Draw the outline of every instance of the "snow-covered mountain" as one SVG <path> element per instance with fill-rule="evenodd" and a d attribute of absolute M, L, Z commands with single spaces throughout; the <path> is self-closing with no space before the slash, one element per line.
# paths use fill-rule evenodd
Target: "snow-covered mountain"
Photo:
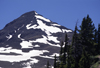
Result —
<path fill-rule="evenodd" d="M 34 11 L 30 11 L 32 12 L 28 12 L 20 16 L 20 17 L 9 23 L 3 28 L 5 29 L 0 30 L 0 68 L 44 68 L 48 60 L 52 66 L 53 65 L 53 61 L 55 53 L 58 57 L 59 55 L 60 45 L 60 41 L 63 41 L 65 33 L 67 33 L 69 38 L 69 44 L 71 41 L 71 37 L 72 39 L 73 32 L 72 30 L 60 25 L 56 23 L 51 21 L 52 20 L 47 19 L 41 15 Z"/>

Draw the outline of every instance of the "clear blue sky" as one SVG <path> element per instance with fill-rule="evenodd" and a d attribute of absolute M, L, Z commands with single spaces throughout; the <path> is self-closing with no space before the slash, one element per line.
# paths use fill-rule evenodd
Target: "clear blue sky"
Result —
<path fill-rule="evenodd" d="M 97 27 L 100 22 L 100 0 L 0 0 L 0 29 L 4 28 L 5 25 L 10 22 L 17 18 L 23 14 L 30 11 L 34 11 L 33 10 L 47 18 L 54 22 L 58 22 L 57 23 L 73 30 L 74 30 L 75 24 L 77 21 L 78 19 L 79 24 L 78 22 L 78 26 L 80 25 L 83 18 L 87 16 L 88 13 L 89 15 L 96 27 L 97 29 Z"/>

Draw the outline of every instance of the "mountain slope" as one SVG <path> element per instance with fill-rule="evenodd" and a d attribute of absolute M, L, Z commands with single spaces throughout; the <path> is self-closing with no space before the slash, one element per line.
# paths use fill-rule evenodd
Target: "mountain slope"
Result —
<path fill-rule="evenodd" d="M 53 65 L 53 57 L 55 54 L 59 55 L 60 45 L 60 41 L 63 41 L 65 33 L 67 33 L 69 38 L 69 43 L 71 42 L 72 34 L 73 36 L 73 31 L 65 27 L 53 22 L 50 20 L 45 18 L 41 15 L 35 12 L 36 11 L 30 11 L 32 12 L 28 12 L 20 16 L 20 17 L 9 23 L 3 28 L 5 29 L 0 30 L 0 67 L 7 68 L 38 68 L 43 68 L 45 65 L 47 60 L 49 60 Z"/>

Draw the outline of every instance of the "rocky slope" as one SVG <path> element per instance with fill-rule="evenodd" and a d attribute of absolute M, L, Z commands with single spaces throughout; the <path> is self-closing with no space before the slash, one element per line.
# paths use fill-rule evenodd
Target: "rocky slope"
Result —
<path fill-rule="evenodd" d="M 53 65 L 53 58 L 55 54 L 58 55 L 59 55 L 60 45 L 60 41 L 63 41 L 64 39 L 65 33 L 69 34 L 68 35 L 69 41 L 70 44 L 72 38 L 73 32 L 72 30 L 60 25 L 56 23 L 51 21 L 51 20 L 45 18 L 41 15 L 34 11 L 30 11 L 32 12 L 28 12 L 20 16 L 20 17 L 9 23 L 3 28 L 5 29 L 0 30 L 0 67 L 3 68 L 44 68 L 48 60 L 50 61 L 51 65 Z"/>

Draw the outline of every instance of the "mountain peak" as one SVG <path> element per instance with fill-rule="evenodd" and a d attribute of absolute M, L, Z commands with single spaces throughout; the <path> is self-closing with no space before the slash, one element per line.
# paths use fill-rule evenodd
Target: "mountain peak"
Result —
<path fill-rule="evenodd" d="M 30 11 L 32 12 L 28 12 L 22 15 L 18 18 L 11 22 L 6 25 L 5 28 L 0 31 L 0 60 L 4 65 L 5 63 L 4 67 L 3 65 L 0 64 L 0 66 L 2 66 L 2 68 L 7 68 L 11 67 L 13 68 L 17 67 L 22 68 L 28 67 L 26 68 L 31 68 L 31 66 L 35 66 L 35 68 L 44 68 L 44 64 L 45 65 L 47 60 L 51 60 L 50 61 L 52 64 L 53 66 L 53 56 L 51 55 L 58 54 L 59 54 L 60 46 L 60 41 L 63 41 L 65 33 L 67 33 L 69 38 L 69 42 L 71 42 L 72 34 L 73 36 L 73 31 L 67 28 L 56 23 L 55 23 L 39 14 L 35 11 Z M 6 63 L 7 65 L 9 62 L 9 67 L 6 67 Z M 6 59 L 10 57 L 12 59 Z"/>
<path fill-rule="evenodd" d="M 33 17 L 36 13 L 36 11 L 29 11 L 31 12 L 27 12 L 20 16 L 23 16 L 21 17 L 25 16 L 29 16 L 33 15 Z"/>

